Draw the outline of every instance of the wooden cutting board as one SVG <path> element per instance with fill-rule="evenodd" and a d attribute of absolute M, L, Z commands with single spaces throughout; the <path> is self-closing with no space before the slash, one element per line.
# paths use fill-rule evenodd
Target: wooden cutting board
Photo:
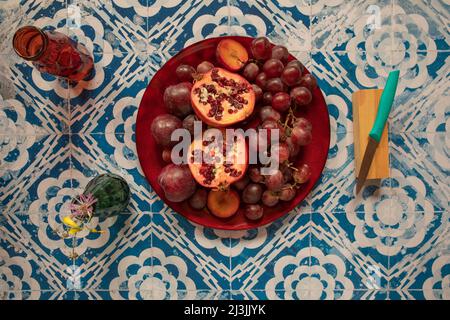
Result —
<path fill-rule="evenodd" d="M 354 139 L 355 171 L 356 176 L 358 176 L 360 168 L 368 142 L 369 134 L 375 120 L 381 95 L 383 91 L 382 89 L 368 89 L 358 91 L 352 94 Z M 389 177 L 389 157 L 388 134 L 388 125 L 386 125 L 383 132 L 382 136 L 376 151 L 368 174 L 367 179 L 379 179 Z"/>

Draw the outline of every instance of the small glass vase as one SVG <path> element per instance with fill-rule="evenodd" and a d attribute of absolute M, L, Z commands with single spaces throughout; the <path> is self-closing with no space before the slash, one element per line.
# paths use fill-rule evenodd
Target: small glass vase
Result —
<path fill-rule="evenodd" d="M 121 177 L 111 173 L 99 175 L 91 180 L 87 185 L 83 193 L 85 195 L 92 194 L 96 201 L 93 207 L 93 216 L 101 218 L 101 219 L 113 216 L 123 212 L 128 206 L 130 199 L 130 189 L 126 181 Z"/>
<path fill-rule="evenodd" d="M 93 69 L 93 59 L 85 47 L 71 39 L 66 35 L 56 31 L 45 31 L 33 26 L 26 26 L 17 30 L 14 35 L 13 42 L 13 46 L 15 51 L 19 56 L 28 61 L 32 61 L 33 64 L 40 72 L 47 73 L 60 77 L 66 78 L 72 81 L 79 81 L 88 77 Z"/>

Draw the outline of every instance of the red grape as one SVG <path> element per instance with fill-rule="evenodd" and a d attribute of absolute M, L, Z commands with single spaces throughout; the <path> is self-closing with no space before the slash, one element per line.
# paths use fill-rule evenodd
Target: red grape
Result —
<path fill-rule="evenodd" d="M 255 81 L 256 85 L 257 85 L 263 90 L 265 90 L 265 87 L 268 79 L 267 76 L 263 71 L 256 76 Z"/>
<path fill-rule="evenodd" d="M 255 102 L 260 102 L 263 97 L 263 92 L 261 88 L 257 85 L 256 84 L 252 84 L 253 90 L 255 94 Z"/>
<path fill-rule="evenodd" d="M 292 137 L 288 137 L 286 140 L 286 144 L 288 145 L 290 154 L 290 157 L 293 158 L 297 156 L 300 150 L 300 145 L 297 144 L 292 141 Z"/>
<path fill-rule="evenodd" d="M 268 59 L 271 53 L 270 47 L 270 43 L 267 38 L 263 37 L 259 37 L 255 39 L 254 39 L 251 44 L 251 51 L 254 58 L 259 60 L 263 60 Z"/>
<path fill-rule="evenodd" d="M 176 74 L 179 80 L 184 82 L 185 81 L 191 82 L 193 79 L 193 74 L 197 73 L 196 72 L 194 68 L 192 66 L 184 64 L 182 64 L 178 66 L 176 70 Z"/>
<path fill-rule="evenodd" d="M 279 77 L 281 74 L 283 70 L 284 66 L 282 62 L 280 60 L 276 59 L 269 59 L 264 63 L 263 68 L 264 73 L 266 74 L 268 78 L 272 78 Z"/>
<path fill-rule="evenodd" d="M 248 204 L 250 205 L 246 205 L 244 213 L 245 217 L 250 220 L 255 221 L 261 219 L 263 216 L 264 211 L 262 206 L 257 204 Z"/>
<path fill-rule="evenodd" d="M 289 53 L 286 47 L 277 45 L 273 47 L 272 50 L 271 58 L 281 60 L 282 62 L 286 62 L 289 56 Z"/>
<path fill-rule="evenodd" d="M 253 143 L 249 144 L 249 152 L 252 154 L 258 154 L 258 152 L 265 153 L 267 153 L 268 149 L 268 141 L 266 140 L 260 139 L 260 137 L 258 136 L 256 137 L 258 138 L 255 144 Z"/>
<path fill-rule="evenodd" d="M 300 69 L 294 66 L 288 66 L 282 71 L 281 78 L 281 79 L 286 85 L 291 86 L 297 85 L 299 81 L 302 74 Z"/>
<path fill-rule="evenodd" d="M 296 192 L 292 187 L 290 184 L 286 184 L 281 191 L 279 195 L 280 200 L 285 201 L 290 201 L 295 197 L 296 193 Z"/>
<path fill-rule="evenodd" d="M 277 121 L 281 119 L 281 117 L 280 113 L 274 110 L 271 106 L 268 105 L 263 107 L 260 110 L 260 117 L 262 121 L 266 121 L 264 120 L 269 119 L 275 120 Z"/>
<path fill-rule="evenodd" d="M 176 202 L 181 202 L 187 199 L 195 193 L 196 187 L 196 183 L 192 175 L 190 170 L 187 165 L 181 165 L 169 164 L 163 168 L 158 177 L 158 183 L 164 191 L 165 196 L 169 201 Z"/>
<path fill-rule="evenodd" d="M 298 127 L 294 127 L 291 132 L 291 139 L 293 143 L 302 146 L 308 145 L 312 140 L 312 136 L 311 131 Z"/>
<path fill-rule="evenodd" d="M 284 92 L 279 92 L 275 94 L 272 99 L 272 107 L 276 110 L 282 112 L 284 112 L 288 110 L 290 106 L 290 100 L 291 102 L 290 96 L 288 93 Z"/>
<path fill-rule="evenodd" d="M 183 82 L 178 84 L 170 86 L 165 89 L 163 98 L 165 106 L 169 113 L 173 114 L 179 117 L 184 117 L 191 113 L 192 113 L 191 100 L 191 94 L 192 84 L 188 82 Z"/>
<path fill-rule="evenodd" d="M 240 191 L 244 190 L 244 189 L 248 184 L 250 182 L 250 178 L 246 175 L 237 181 L 233 183 L 233 185 L 236 189 Z"/>
<path fill-rule="evenodd" d="M 264 205 L 271 207 L 275 206 L 279 201 L 279 197 L 273 192 L 269 190 L 265 190 L 262 196 L 262 201 Z"/>
<path fill-rule="evenodd" d="M 313 75 L 309 74 L 305 74 L 301 79 L 299 84 L 304 87 L 308 88 L 310 91 L 314 90 L 317 86 L 317 81 L 316 79 Z"/>
<path fill-rule="evenodd" d="M 280 170 L 283 174 L 283 179 L 284 183 L 290 182 L 292 180 L 293 176 L 293 168 L 292 170 L 289 166 L 283 165 Z"/>
<path fill-rule="evenodd" d="M 256 167 L 253 167 L 249 169 L 249 177 L 251 180 L 252 181 L 256 183 L 260 183 L 263 182 L 264 178 L 261 174 L 260 169 Z"/>
<path fill-rule="evenodd" d="M 189 204 L 193 209 L 200 210 L 204 208 L 206 206 L 208 193 L 206 189 L 200 188 L 202 189 L 197 189 L 195 193 L 189 198 Z"/>
<path fill-rule="evenodd" d="M 303 87 L 295 87 L 290 91 L 290 95 L 294 102 L 295 101 L 298 105 L 302 106 L 307 105 L 311 102 L 312 98 L 312 94 L 311 93 L 307 88 Z"/>
<path fill-rule="evenodd" d="M 286 87 L 280 78 L 272 78 L 268 80 L 267 81 L 265 89 L 266 90 L 274 94 L 274 93 L 278 92 L 287 91 Z"/>
<path fill-rule="evenodd" d="M 257 203 L 260 199 L 263 191 L 261 184 L 257 183 L 251 183 L 247 185 L 242 194 L 242 201 L 247 204 L 253 204 Z"/>
<path fill-rule="evenodd" d="M 271 134 L 272 130 L 277 129 L 279 130 L 279 140 L 285 140 L 285 131 L 284 127 L 280 125 L 277 121 L 270 119 L 266 119 L 261 125 L 261 129 L 266 129 L 267 131 L 267 136 L 268 142 L 270 145 L 271 138 Z"/>
<path fill-rule="evenodd" d="M 253 63 L 250 63 L 246 65 L 243 71 L 243 75 L 247 80 L 251 82 L 255 80 L 259 72 L 259 68 L 257 64 Z"/>
<path fill-rule="evenodd" d="M 284 184 L 283 179 L 283 175 L 281 171 L 277 169 L 275 173 L 271 175 L 265 176 L 265 184 L 268 190 L 275 191 L 279 190 L 283 185 Z"/>
<path fill-rule="evenodd" d="M 211 70 L 214 66 L 211 62 L 207 61 L 202 61 L 197 67 L 197 72 L 200 73 L 205 73 Z"/>
<path fill-rule="evenodd" d="M 271 105 L 273 96 L 271 92 L 264 92 L 263 97 L 263 103 L 266 105 Z"/>
<path fill-rule="evenodd" d="M 276 154 L 278 154 L 278 159 L 279 163 L 283 163 L 285 161 L 289 159 L 289 153 L 290 153 L 288 145 L 284 142 L 272 146 L 272 151 Z"/>
<path fill-rule="evenodd" d="M 182 127 L 182 123 L 181 120 L 174 116 L 169 114 L 163 114 L 158 116 L 152 121 L 151 128 L 151 133 L 154 138 L 156 143 L 165 147 L 169 146 L 173 146 L 177 141 L 171 141 L 171 135 L 173 131 L 177 129 Z"/>
<path fill-rule="evenodd" d="M 165 148 L 162 153 L 162 157 L 163 161 L 168 163 L 172 162 L 171 159 L 171 149 L 169 148 Z"/>
<path fill-rule="evenodd" d="M 303 73 L 305 68 L 303 64 L 299 61 L 297 60 L 293 60 L 289 62 L 286 66 L 286 67 L 290 66 L 294 66 L 298 68 L 299 70 L 300 68 L 301 73 Z"/>
<path fill-rule="evenodd" d="M 297 167 L 298 170 L 293 172 L 294 182 L 302 184 L 308 181 L 311 175 L 311 171 L 310 167 L 306 164 L 303 164 Z"/>
<path fill-rule="evenodd" d="M 311 131 L 312 129 L 312 125 L 310 121 L 305 118 L 299 117 L 301 118 L 297 118 L 297 119 L 294 123 L 294 127 L 297 127 L 302 128 L 308 131 Z"/>

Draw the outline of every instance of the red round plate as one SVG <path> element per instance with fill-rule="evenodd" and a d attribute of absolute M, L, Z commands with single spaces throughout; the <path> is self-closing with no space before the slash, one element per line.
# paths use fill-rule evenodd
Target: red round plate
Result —
<path fill-rule="evenodd" d="M 230 219 L 221 219 L 216 217 L 204 210 L 194 210 L 186 202 L 178 203 L 171 202 L 166 199 L 163 191 L 156 181 L 161 170 L 166 164 L 161 157 L 162 149 L 155 142 L 151 134 L 151 123 L 155 117 L 166 112 L 163 101 L 163 94 L 166 87 L 177 83 L 175 72 L 178 65 L 185 64 L 196 66 L 201 62 L 207 60 L 217 65 L 215 53 L 218 42 L 223 39 L 228 38 L 236 40 L 245 46 L 250 53 L 251 37 L 230 36 L 228 37 L 210 38 L 194 44 L 184 49 L 172 58 L 155 74 L 146 90 L 140 105 L 136 122 L 136 141 L 139 160 L 145 175 L 154 190 L 168 206 L 188 219 L 198 224 L 212 228 L 232 230 L 239 230 L 255 228 L 269 223 L 284 215 L 296 207 L 309 193 L 319 178 L 326 162 L 330 139 L 330 132 L 329 115 L 324 98 L 320 89 L 316 88 L 313 93 L 313 102 L 299 114 L 311 121 L 313 128 L 313 141 L 307 146 L 303 147 L 296 162 L 306 163 L 311 167 L 312 173 L 310 180 L 299 189 L 295 198 L 289 202 L 281 202 L 273 208 L 264 207 L 264 218 L 256 222 L 248 221 L 243 214 L 242 209 Z M 290 55 L 290 60 L 296 59 Z"/>

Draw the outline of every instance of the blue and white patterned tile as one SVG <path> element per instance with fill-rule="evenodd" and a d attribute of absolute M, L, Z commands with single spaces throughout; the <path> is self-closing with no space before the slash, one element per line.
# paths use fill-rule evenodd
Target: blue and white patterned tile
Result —
<path fill-rule="evenodd" d="M 231 258 L 232 274 L 232 290 L 261 299 L 280 299 L 284 298 L 297 299 L 302 299 L 309 288 L 310 232 L 310 214 L 300 214 L 295 211 L 268 226 L 246 231 L 236 232 L 232 236 Z"/>
<path fill-rule="evenodd" d="M 450 246 L 449 242 L 450 230 L 450 217 L 448 212 L 436 213 L 432 211 L 416 212 L 394 211 L 391 215 L 389 238 L 389 246 L 390 266 L 389 270 L 390 284 L 390 289 L 402 291 L 422 290 L 424 295 L 438 291 L 447 296 L 450 290 Z"/>
<path fill-rule="evenodd" d="M 398 290 L 394 290 L 389 292 L 389 299 L 392 300 L 450 300 L 450 289 L 444 292 L 441 290 L 412 290 L 406 291 Z"/>
<path fill-rule="evenodd" d="M 40 290 L 45 289 L 46 285 L 46 281 L 42 274 L 38 274 L 39 266 L 35 261 L 31 260 L 29 256 L 17 246 L 15 247 L 8 245 L 3 234 L 0 238 L 2 245 L 0 249 L 0 264 L 1 268 L 0 277 L 0 295 L 6 295 L 8 291 L 17 291 L 17 299 L 25 299 L 26 297 L 19 292 L 30 291 L 29 298 L 34 299 L 38 299 L 40 295 Z M 0 231 L 4 232 L 3 228 L 1 227 Z"/>
<path fill-rule="evenodd" d="M 74 242 L 74 246 L 77 257 L 71 266 L 72 277 L 79 282 L 74 281 L 68 289 L 97 291 L 102 290 L 110 291 L 111 299 L 144 299 L 152 289 L 155 279 L 152 273 L 151 236 L 151 213 L 132 213 L 130 214 L 120 214 L 116 216 L 107 218 L 99 223 L 99 227 L 106 232 L 99 234 L 79 232 Z"/>
<path fill-rule="evenodd" d="M 162 280 L 155 284 L 155 295 L 159 290 L 160 297 L 174 296 L 178 295 L 177 291 L 184 291 L 188 294 L 187 299 L 194 299 L 196 290 L 219 291 L 229 290 L 231 273 L 230 266 L 230 238 L 228 232 L 203 227 L 192 223 L 166 206 L 159 208 L 161 203 L 155 202 L 152 209 L 153 212 L 160 212 L 153 214 L 152 251 L 154 257 L 154 272 Z"/>
<path fill-rule="evenodd" d="M 56 291 L 52 291 L 38 290 L 34 291 L 30 290 L 20 290 L 18 291 L 6 291 L 0 292 L 0 300 L 53 300 L 51 299 L 56 300 L 58 295 Z M 62 294 L 59 295 L 62 296 Z"/>
<path fill-rule="evenodd" d="M 68 0 L 68 27 L 70 36 L 86 46 L 89 51 L 95 53 L 130 52 L 145 52 L 147 49 L 147 15 L 146 0 L 116 0 L 98 1 Z"/>
<path fill-rule="evenodd" d="M 31 64 L 26 62 L 14 54 L 0 56 L 0 111 L 4 122 L 6 117 L 10 127 L 15 125 L 14 131 L 6 132 L 10 134 L 38 134 L 67 133 L 69 130 L 70 118 L 68 102 L 67 82 L 48 75 L 39 73 Z M 23 122 L 29 123 L 29 129 L 22 126 Z M 3 134 L 6 129 L 2 126 L 0 130 Z"/>
<path fill-rule="evenodd" d="M 311 192 L 311 207 L 312 211 L 328 212 L 355 212 L 372 214 L 384 209 L 390 205 L 391 192 L 390 191 L 390 180 L 386 179 L 367 181 L 365 185 L 359 194 L 355 196 L 356 179 L 355 172 L 353 138 L 353 132 L 348 133 L 338 133 L 331 136 L 330 147 L 328 155 L 328 159 L 321 177 L 317 183 L 317 187 Z"/>
<path fill-rule="evenodd" d="M 364 290 L 387 290 L 388 283 L 387 278 L 388 258 L 384 243 L 387 238 L 382 227 L 382 223 L 376 215 L 349 213 L 333 213 L 329 214 L 313 213 L 312 217 L 311 238 L 311 268 L 313 269 L 314 281 L 311 286 L 311 294 L 320 299 L 333 297 L 338 291 L 342 291 L 341 299 L 350 299 L 353 295 L 353 291 Z"/>
<path fill-rule="evenodd" d="M 347 52 L 335 51 L 326 51 L 328 52 L 316 51 L 312 51 L 312 67 L 310 70 L 316 77 L 319 85 L 324 95 L 330 115 L 331 133 L 353 132 L 353 123 L 352 94 L 359 90 L 383 87 L 389 73 L 392 68 L 391 62 L 392 58 L 390 52 L 375 52 L 373 56 L 365 51 L 361 50 L 357 51 L 352 50 Z"/>
<path fill-rule="evenodd" d="M 154 193 L 144 176 L 140 166 L 135 147 L 135 134 L 131 132 L 124 134 L 107 134 L 75 135 L 71 135 L 72 159 L 71 157 L 72 168 L 73 187 L 77 193 L 81 193 L 86 185 L 91 179 L 100 174 L 109 172 L 117 174 L 124 178 L 127 182 L 130 188 L 131 194 L 131 199 L 127 211 L 132 214 L 144 212 L 150 212 L 152 202 L 153 202 Z"/>
<path fill-rule="evenodd" d="M 94 54 L 96 64 L 94 73 L 89 79 L 70 86 L 71 128 L 71 133 L 113 133 L 117 134 L 129 132 L 134 132 L 134 126 L 139 105 L 146 87 L 149 81 L 149 76 L 154 74 L 158 67 L 148 61 L 147 56 L 131 53 L 124 53 L 108 54 Z"/>
<path fill-rule="evenodd" d="M 320 50 L 333 51 L 331 50 L 352 51 L 361 50 L 371 52 L 389 52 L 392 48 L 391 28 L 392 5 L 392 0 L 359 0 L 343 1 L 345 0 L 331 1 L 320 0 L 313 1 L 311 9 L 313 48 Z"/>
<path fill-rule="evenodd" d="M 34 291 L 47 290 L 60 290 L 65 288 L 67 276 L 67 266 L 70 261 L 66 254 L 69 250 L 63 239 L 56 234 L 56 229 L 53 229 L 56 214 L 8 214 L 3 212 L 1 217 L 0 230 L 0 239 L 2 263 L 0 275 L 1 291 L 29 290 L 31 295 L 39 297 L 39 293 Z"/>
<path fill-rule="evenodd" d="M 76 290 L 78 291 L 55 292 L 42 292 L 40 299 L 43 300 L 123 300 L 130 292 L 126 290 Z M 140 295 L 130 297 L 129 300 L 161 300 L 165 298 L 168 299 L 186 299 L 186 296 L 194 296 L 193 300 L 229 300 L 229 293 L 225 292 L 204 291 L 198 290 L 194 294 L 178 291 L 176 297 L 171 296 L 171 297 L 160 296 L 159 293 L 155 293 L 152 289 L 147 291 L 142 291 Z M 29 293 L 21 292 L 22 296 L 18 291 L 16 299 L 21 299 L 27 294 L 26 298 Z M 14 299 L 11 293 L 9 297 L 5 295 L 5 299 Z"/>
<path fill-rule="evenodd" d="M 281 290 L 274 293 L 286 299 L 293 300 L 301 299 L 302 300 L 388 300 L 388 291 L 384 290 L 340 290 L 328 291 L 326 292 L 322 290 L 306 290 L 298 292 L 290 291 L 286 292 Z M 232 300 L 267 300 L 268 298 L 265 291 L 261 290 L 255 290 L 253 291 L 232 291 Z"/>
<path fill-rule="evenodd" d="M 154 300 L 231 300 L 230 292 L 226 290 L 222 291 L 201 290 L 191 291 L 182 290 L 174 291 L 168 291 L 164 289 L 157 289 L 153 290 L 149 299 Z"/>
<path fill-rule="evenodd" d="M 14 35 L 14 30 L 26 25 L 33 25 L 44 29 L 45 30 L 55 29 L 67 34 L 67 13 L 65 0 L 58 0 L 54 1 L 46 0 L 36 0 L 32 1 L 24 0 L 2 0 L 0 8 L 0 53 L 5 54 L 13 54 L 12 40 Z"/>
<path fill-rule="evenodd" d="M 449 143 L 447 133 L 412 133 L 410 134 L 391 134 L 390 145 L 390 158 L 393 204 L 400 210 L 412 212 L 419 211 L 442 211 L 449 209 L 449 200 L 448 195 L 450 195 L 448 158 L 449 154 Z"/>
<path fill-rule="evenodd" d="M 54 135 L 44 136 L 14 136 L 0 135 L 2 143 L 0 151 L 2 165 L 0 171 L 0 184 L 1 188 L 0 197 L 2 211 L 6 213 L 20 213 L 25 215 L 30 213 L 51 214 L 56 213 L 63 209 L 67 204 L 71 195 L 70 162 L 70 152 L 68 135 L 58 136 Z"/>
<path fill-rule="evenodd" d="M 23 115 L 26 120 L 47 133 L 63 133 L 68 131 L 69 117 L 67 82 L 50 75 L 41 73 L 29 63 L 25 61 L 12 52 L 12 37 L 14 33 L 10 31 L 28 24 L 47 30 L 55 30 L 67 34 L 67 13 L 65 1 L 57 1 L 37 0 L 33 1 L 11 1 L 10 6 L 20 5 L 19 11 L 11 9 L 10 13 L 6 16 L 4 21 L 0 18 L 3 27 L 1 32 L 5 32 L 9 34 L 0 36 L 5 38 L 4 48 L 0 48 L 2 55 L 0 61 L 0 93 L 4 101 L 15 99 L 26 108 L 26 115 Z"/>
<path fill-rule="evenodd" d="M 444 0 L 428 1 L 430 0 L 393 0 L 394 4 L 393 11 L 394 49 L 401 51 L 410 49 L 414 51 L 416 50 L 425 51 L 449 50 L 450 39 L 448 28 L 448 22 L 450 18 L 450 6 L 448 2 Z"/>
<path fill-rule="evenodd" d="M 253 37 L 262 36 L 266 36 L 273 43 L 286 46 L 289 51 L 309 51 L 311 47 L 310 18 L 307 13 L 309 6 L 305 1 L 298 1 L 297 5 L 293 1 L 285 0 L 277 2 L 272 2 L 257 0 L 248 1 L 236 0 L 229 1 L 230 29 L 230 33 L 234 35 L 249 36 Z"/>
<path fill-rule="evenodd" d="M 387 300 L 388 298 L 388 291 L 384 290 L 355 290 L 351 293 L 353 294 L 348 294 L 344 291 L 335 291 L 334 294 L 335 299 L 344 300 Z"/>
<path fill-rule="evenodd" d="M 149 50 L 153 51 L 156 50 L 165 53 L 175 53 L 188 46 L 203 39 L 207 38 L 220 36 L 228 34 L 229 26 L 229 10 L 226 0 L 201 0 L 183 1 L 179 0 L 169 1 L 157 0 L 151 2 L 149 8 Z"/>
<path fill-rule="evenodd" d="M 440 52 L 432 51 L 422 52 L 406 51 L 404 52 L 396 52 L 394 56 L 396 60 L 393 64 L 396 69 L 400 70 L 400 89 L 402 93 L 396 95 L 395 102 L 391 114 L 390 128 L 394 133 L 413 132 L 446 132 L 450 113 L 449 92 L 448 85 L 450 78 L 450 60 L 448 52 Z"/>

